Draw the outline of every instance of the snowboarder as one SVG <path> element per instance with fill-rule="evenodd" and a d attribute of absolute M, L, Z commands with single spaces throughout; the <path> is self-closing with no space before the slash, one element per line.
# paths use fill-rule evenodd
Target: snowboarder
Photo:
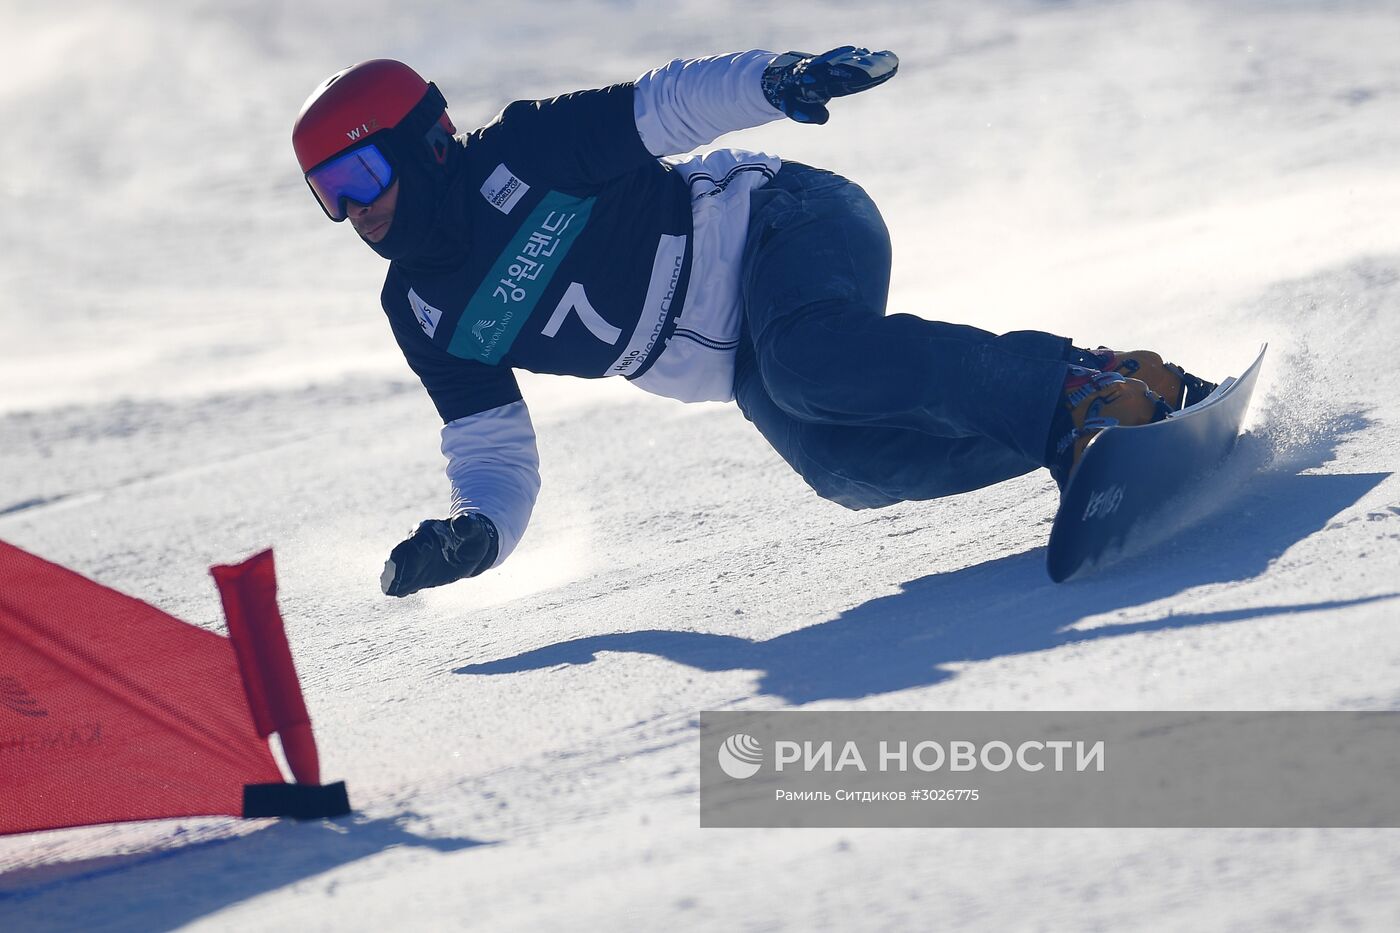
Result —
<path fill-rule="evenodd" d="M 733 400 L 785 461 L 821 496 L 855 510 L 963 493 L 1047 466 L 1061 486 L 1090 436 L 1105 425 L 1155 422 L 1210 387 L 1152 353 L 1078 349 L 1065 337 L 1028 330 L 1002 334 L 885 311 L 891 259 L 888 233 L 875 205 L 858 185 L 827 171 L 759 153 L 725 149 L 672 162 L 661 157 L 689 152 L 729 132 L 785 118 L 825 124 L 829 100 L 876 87 L 896 74 L 896 55 L 846 46 L 820 55 L 758 51 L 672 62 L 629 82 L 540 101 L 515 101 L 481 129 L 457 136 L 440 91 L 403 63 L 384 59 L 361 63 L 331 76 L 306 100 L 293 129 L 294 150 L 312 192 L 331 221 L 344 221 L 390 265 L 381 297 L 393 334 L 443 419 L 442 444 L 453 495 L 450 518 L 428 520 L 390 553 L 381 582 L 385 594 L 401 596 L 478 574 L 508 558 L 525 531 L 540 485 L 534 430 L 512 370 L 594 377 L 619 375 L 650 392 L 684 401 Z"/>

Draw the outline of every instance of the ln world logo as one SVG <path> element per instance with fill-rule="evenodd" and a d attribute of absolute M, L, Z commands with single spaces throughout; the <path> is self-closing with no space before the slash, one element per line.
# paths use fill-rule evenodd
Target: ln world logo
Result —
<path fill-rule="evenodd" d="M 718 752 L 718 762 L 725 774 L 731 778 L 742 780 L 751 777 L 760 770 L 763 760 L 763 750 L 760 742 L 749 734 L 737 733 L 727 737 Z"/>
<path fill-rule="evenodd" d="M 530 190 L 530 186 L 516 175 L 502 162 L 487 179 L 479 191 L 489 204 L 504 214 L 508 214 Z"/>

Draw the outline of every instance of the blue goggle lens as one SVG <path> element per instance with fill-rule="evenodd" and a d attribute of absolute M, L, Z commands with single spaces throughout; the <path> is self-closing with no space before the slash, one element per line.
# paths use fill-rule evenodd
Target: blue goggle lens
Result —
<path fill-rule="evenodd" d="M 377 145 L 370 144 L 341 155 L 307 172 L 305 177 L 312 191 L 328 216 L 336 223 L 347 218 L 346 200 L 368 205 L 384 193 L 394 180 L 393 166 Z"/>

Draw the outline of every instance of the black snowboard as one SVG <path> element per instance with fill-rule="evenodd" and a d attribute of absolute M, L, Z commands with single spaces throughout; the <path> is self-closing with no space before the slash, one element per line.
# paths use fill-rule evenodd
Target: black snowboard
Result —
<path fill-rule="evenodd" d="M 1176 499 L 1218 466 L 1234 448 L 1267 348 L 1264 344 L 1252 365 L 1238 379 L 1227 379 L 1205 399 L 1152 425 L 1106 428 L 1090 441 L 1062 496 L 1049 541 L 1046 566 L 1052 579 L 1057 583 L 1110 564 L 1130 548 L 1137 528 L 1164 517 Z"/>

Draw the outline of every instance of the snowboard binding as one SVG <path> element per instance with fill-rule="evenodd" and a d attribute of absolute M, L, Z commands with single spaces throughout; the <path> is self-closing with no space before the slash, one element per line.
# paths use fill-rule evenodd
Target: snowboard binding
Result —
<path fill-rule="evenodd" d="M 1216 388 L 1215 384 L 1186 372 L 1182 367 L 1164 361 L 1160 355 L 1151 351 L 1116 351 L 1100 346 L 1097 350 L 1083 352 L 1090 360 L 1087 365 L 1103 372 L 1114 372 L 1126 378 L 1141 380 L 1174 411 L 1193 405 L 1206 397 Z"/>
<path fill-rule="evenodd" d="M 1075 466 L 1079 461 L 1093 436 L 1106 427 L 1144 425 L 1161 421 L 1175 409 L 1143 379 L 1128 377 L 1116 370 L 1104 371 L 1072 366 L 1065 382 L 1062 404 L 1053 422 L 1051 433 L 1054 443 L 1047 465 L 1059 488 L 1063 491 Z M 1185 389 L 1180 389 L 1180 397 L 1185 398 Z"/>

